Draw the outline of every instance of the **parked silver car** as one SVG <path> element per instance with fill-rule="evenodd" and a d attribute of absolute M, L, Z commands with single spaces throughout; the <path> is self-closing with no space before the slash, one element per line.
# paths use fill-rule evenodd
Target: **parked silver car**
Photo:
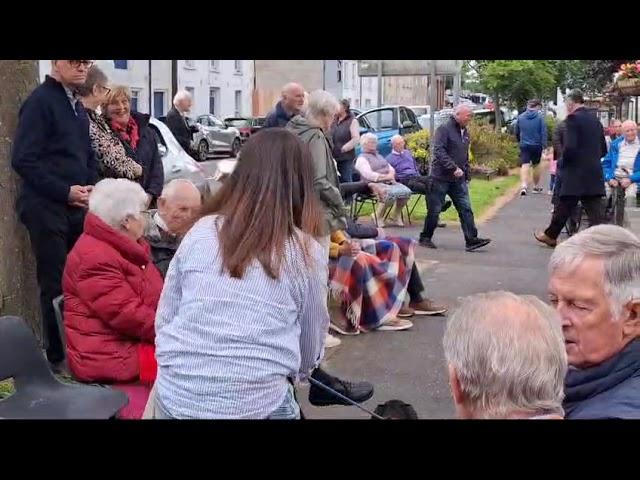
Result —
<path fill-rule="evenodd" d="M 195 119 L 200 131 L 194 134 L 192 144 L 194 149 L 198 154 L 199 161 L 206 161 L 209 154 L 218 154 L 222 153 L 235 157 L 239 152 L 242 142 L 241 136 L 239 131 L 236 127 L 227 126 L 213 115 L 208 114 L 199 116 Z"/>
<path fill-rule="evenodd" d="M 149 124 L 156 134 L 158 142 L 158 147 L 162 160 L 164 171 L 164 180 L 165 184 L 174 179 L 182 178 L 190 180 L 196 185 L 205 198 L 212 194 L 219 186 L 218 179 L 225 173 L 217 169 L 212 176 L 208 176 L 197 162 L 182 148 L 166 125 L 158 119 L 151 118 Z"/>

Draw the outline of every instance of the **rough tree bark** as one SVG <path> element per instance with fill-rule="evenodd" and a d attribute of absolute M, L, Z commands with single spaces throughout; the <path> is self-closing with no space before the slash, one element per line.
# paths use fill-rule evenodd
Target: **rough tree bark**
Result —
<path fill-rule="evenodd" d="M 11 167 L 11 149 L 18 118 L 19 108 L 28 95 L 38 85 L 38 60 L 1 60 L 0 65 L 0 315 L 18 315 L 24 317 L 41 339 L 39 295 L 35 274 L 35 264 L 26 229 L 19 221 L 15 209 L 15 203 L 20 180 Z"/>

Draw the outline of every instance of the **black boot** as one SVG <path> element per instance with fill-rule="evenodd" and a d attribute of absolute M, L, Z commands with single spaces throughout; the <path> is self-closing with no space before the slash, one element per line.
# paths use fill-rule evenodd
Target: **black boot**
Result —
<path fill-rule="evenodd" d="M 361 403 L 366 401 L 372 397 L 374 392 L 374 386 L 368 382 L 350 382 L 342 380 L 327 373 L 319 367 L 312 372 L 311 378 L 327 386 L 356 403 Z M 344 405 L 350 405 L 350 404 L 332 394 L 318 386 L 311 384 L 309 395 L 309 402 L 315 406 Z"/>

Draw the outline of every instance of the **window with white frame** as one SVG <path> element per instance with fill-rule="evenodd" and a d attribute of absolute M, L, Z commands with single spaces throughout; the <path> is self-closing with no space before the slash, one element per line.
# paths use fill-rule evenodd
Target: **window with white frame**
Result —
<path fill-rule="evenodd" d="M 209 113 L 214 116 L 218 115 L 220 89 L 215 87 L 210 88 L 209 107 Z"/>
<path fill-rule="evenodd" d="M 210 70 L 213 71 L 218 72 L 220 69 L 220 61 L 218 60 L 210 60 Z"/>
<path fill-rule="evenodd" d="M 195 69 L 195 60 L 184 60 L 184 68 L 189 69 Z"/>
<path fill-rule="evenodd" d="M 125 70 L 128 69 L 128 60 L 113 60 L 115 69 L 121 69 Z"/>
<path fill-rule="evenodd" d="M 140 90 L 135 89 L 131 89 L 131 96 L 130 109 L 133 111 L 138 111 L 139 109 L 139 98 Z"/>
<path fill-rule="evenodd" d="M 242 107 L 242 91 L 236 89 L 235 94 L 235 109 L 234 114 L 237 118 L 241 115 Z"/>
<path fill-rule="evenodd" d="M 352 73 L 351 78 L 353 88 L 356 88 L 356 82 L 357 74 L 356 70 L 357 66 L 357 62 L 353 62 L 351 65 L 352 69 Z"/>
<path fill-rule="evenodd" d="M 241 73 L 242 73 L 242 60 L 234 60 L 234 71 L 236 74 Z"/>

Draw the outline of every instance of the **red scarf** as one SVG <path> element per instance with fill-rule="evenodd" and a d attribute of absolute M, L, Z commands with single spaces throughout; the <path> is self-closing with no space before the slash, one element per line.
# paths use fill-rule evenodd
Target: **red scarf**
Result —
<path fill-rule="evenodd" d="M 112 120 L 110 121 L 110 125 L 114 132 L 115 132 L 119 135 L 121 139 L 129 143 L 134 150 L 136 149 L 139 138 L 138 126 L 134 119 L 130 116 L 128 123 L 124 126 L 119 124 Z"/>

